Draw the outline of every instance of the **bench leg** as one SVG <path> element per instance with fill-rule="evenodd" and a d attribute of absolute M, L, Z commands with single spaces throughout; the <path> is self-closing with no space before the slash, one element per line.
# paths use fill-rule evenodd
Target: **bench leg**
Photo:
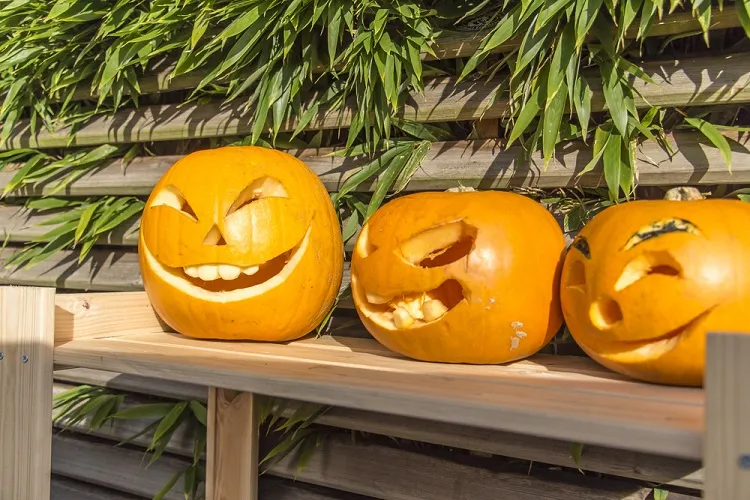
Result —
<path fill-rule="evenodd" d="M 252 394 L 210 387 L 208 406 L 206 500 L 258 500 L 258 457 L 259 451 L 258 418 L 255 400 Z"/>
<path fill-rule="evenodd" d="M 704 496 L 705 500 L 743 500 L 750 499 L 750 335 L 742 334 L 720 334 L 710 333 L 707 339 L 707 357 L 705 381 L 705 417 L 704 460 L 705 475 Z"/>
<path fill-rule="evenodd" d="M 0 287 L 0 500 L 50 500 L 52 422 L 50 418 L 52 410 L 52 401 L 55 291 L 51 288 L 11 287 Z"/>

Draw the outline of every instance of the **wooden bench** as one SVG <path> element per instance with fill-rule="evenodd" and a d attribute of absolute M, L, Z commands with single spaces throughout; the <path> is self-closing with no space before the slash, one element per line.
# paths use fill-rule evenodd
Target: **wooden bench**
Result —
<path fill-rule="evenodd" d="M 206 491 L 208 499 L 256 498 L 258 442 L 253 394 L 262 394 L 450 425 L 460 424 L 480 429 L 549 438 L 566 437 L 569 441 L 705 462 L 705 498 L 712 500 L 746 499 L 750 494 L 746 452 L 750 450 L 750 435 L 741 417 L 750 415 L 750 396 L 744 384 L 750 368 L 742 361 L 750 356 L 750 337 L 710 334 L 708 346 L 708 366 L 705 390 L 652 385 L 629 381 L 602 368 L 586 358 L 542 355 L 504 366 L 474 366 L 425 363 L 405 359 L 387 350 L 374 341 L 335 334 L 283 344 L 237 343 L 192 340 L 168 331 L 153 312 L 144 292 L 56 295 L 52 288 L 0 287 L 0 383 L 0 452 L 3 498 L 45 499 L 49 497 L 51 427 L 50 422 L 53 364 L 103 370 L 208 386 L 209 418 Z"/>

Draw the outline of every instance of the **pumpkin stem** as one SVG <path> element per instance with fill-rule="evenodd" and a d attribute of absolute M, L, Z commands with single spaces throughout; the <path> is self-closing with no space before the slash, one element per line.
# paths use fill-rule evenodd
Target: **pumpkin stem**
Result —
<path fill-rule="evenodd" d="M 682 201 L 699 200 L 704 198 L 703 196 L 697 188 L 688 186 L 680 186 L 671 188 L 665 193 L 664 200 Z"/>

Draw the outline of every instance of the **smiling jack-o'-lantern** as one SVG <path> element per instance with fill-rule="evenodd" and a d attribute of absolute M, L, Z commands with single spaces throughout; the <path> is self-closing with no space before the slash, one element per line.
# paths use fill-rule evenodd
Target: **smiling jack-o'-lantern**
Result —
<path fill-rule="evenodd" d="M 572 244 L 565 258 L 561 282 L 561 300 L 566 323 L 574 339 L 589 356 L 609 369 L 640 380 L 673 385 L 699 386 L 703 383 L 706 331 L 750 331 L 750 280 L 750 206 L 735 200 L 714 199 L 691 201 L 646 200 L 630 202 L 608 208 L 595 216 L 581 231 Z"/>
<path fill-rule="evenodd" d="M 488 192 L 435 192 L 411 194 L 391 201 L 375 212 L 362 229 L 353 253 L 351 279 L 353 299 L 360 318 L 370 333 L 389 349 L 417 360 L 476 364 L 505 362 L 523 358 L 535 353 L 552 338 L 563 322 L 558 295 L 560 262 L 565 245 L 561 230 L 554 217 L 537 202 L 516 193 Z"/>
<path fill-rule="evenodd" d="M 201 338 L 282 341 L 301 337 L 315 328 L 332 305 L 341 283 L 343 268 L 343 246 L 338 222 L 328 193 L 318 178 L 303 162 L 283 152 L 257 147 L 226 147 L 192 153 L 175 163 L 156 185 L 144 209 L 139 236 L 140 266 L 146 291 L 155 310 L 168 325 L 184 335 Z"/>

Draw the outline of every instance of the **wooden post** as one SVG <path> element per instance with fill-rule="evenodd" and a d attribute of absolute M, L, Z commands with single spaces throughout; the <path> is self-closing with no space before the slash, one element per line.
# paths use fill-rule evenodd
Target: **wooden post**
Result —
<path fill-rule="evenodd" d="M 259 444 L 257 408 L 252 394 L 214 388 L 209 388 L 208 408 L 206 494 L 206 500 L 258 500 L 258 464 Z"/>
<path fill-rule="evenodd" d="M 55 292 L 54 288 L 0 287 L 0 500 L 50 500 L 52 424 L 51 419 L 52 404 Z"/>
<path fill-rule="evenodd" d="M 750 498 L 750 334 L 731 334 L 709 333 L 707 339 L 707 358 L 705 380 L 705 418 L 704 461 L 705 475 L 704 498 L 708 500 L 746 500 Z"/>

